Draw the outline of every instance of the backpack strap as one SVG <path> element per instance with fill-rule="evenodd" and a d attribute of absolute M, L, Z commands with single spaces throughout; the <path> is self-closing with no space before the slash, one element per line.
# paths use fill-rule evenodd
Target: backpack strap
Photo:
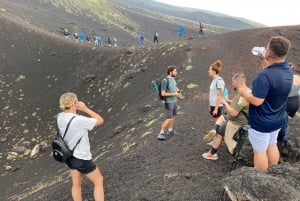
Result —
<path fill-rule="evenodd" d="M 68 123 L 65 131 L 63 136 L 62 137 L 63 140 L 67 132 L 71 122 L 72 122 L 72 120 L 77 116 L 73 116 Z"/>
<path fill-rule="evenodd" d="M 169 87 L 169 78 L 167 77 L 163 78 L 167 81 L 166 88 L 166 93 Z"/>
<path fill-rule="evenodd" d="M 75 146 L 73 147 L 72 152 L 73 153 L 75 149 L 80 142 L 83 137 L 83 135 L 77 142 Z"/>
<path fill-rule="evenodd" d="M 224 97 L 223 94 L 224 96 L 224 91 L 227 90 L 227 93 L 228 91 L 225 84 L 224 82 L 224 87 L 222 93 L 222 97 Z M 217 83 L 219 80 L 223 80 L 224 79 L 220 78 L 216 80 L 216 87 L 218 90 Z M 228 97 L 228 93 L 227 94 Z"/>
<path fill-rule="evenodd" d="M 216 80 L 216 87 L 218 90 L 217 83 L 219 80 L 223 80 L 224 79 L 220 78 Z M 224 87 L 225 87 L 225 86 L 224 85 Z"/>
<path fill-rule="evenodd" d="M 239 111 L 245 116 L 248 121 L 248 114 L 243 110 Z"/>
<path fill-rule="evenodd" d="M 168 90 L 169 86 L 169 78 L 166 77 L 167 83 L 166 88 L 166 92 Z"/>
<path fill-rule="evenodd" d="M 72 122 L 72 120 L 77 116 L 73 116 L 68 123 L 65 131 L 63 136 L 62 137 L 63 141 L 64 140 L 64 136 L 65 137 L 71 122 Z M 83 136 L 77 141 L 77 143 L 76 144 L 71 151 L 73 153 L 75 149 L 80 142 Z"/>

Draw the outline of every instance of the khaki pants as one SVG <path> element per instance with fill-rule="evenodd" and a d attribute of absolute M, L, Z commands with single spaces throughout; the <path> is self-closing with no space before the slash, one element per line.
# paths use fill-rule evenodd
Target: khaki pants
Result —
<path fill-rule="evenodd" d="M 225 134 L 224 139 L 225 143 L 227 146 L 227 148 L 230 154 L 233 154 L 234 153 L 234 149 L 236 145 L 237 144 L 235 140 L 233 140 L 233 136 L 238 130 L 241 126 L 240 125 L 236 125 L 232 123 L 230 122 L 232 121 L 228 121 L 225 131 Z"/>

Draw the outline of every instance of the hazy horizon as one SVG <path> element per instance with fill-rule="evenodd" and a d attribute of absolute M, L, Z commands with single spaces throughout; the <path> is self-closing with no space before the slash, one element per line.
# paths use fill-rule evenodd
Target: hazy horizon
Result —
<path fill-rule="evenodd" d="M 273 26 L 296 25 L 300 25 L 300 17 L 298 13 L 298 7 L 296 4 L 297 1 L 292 0 L 288 0 L 278 3 L 272 3 L 269 1 L 265 1 L 253 0 L 249 1 L 231 0 L 210 0 L 206 1 L 198 0 L 156 0 L 154 1 L 165 3 L 176 6 L 195 8 L 217 12 L 235 17 L 239 17 L 243 18 L 263 24 L 267 26 Z"/>

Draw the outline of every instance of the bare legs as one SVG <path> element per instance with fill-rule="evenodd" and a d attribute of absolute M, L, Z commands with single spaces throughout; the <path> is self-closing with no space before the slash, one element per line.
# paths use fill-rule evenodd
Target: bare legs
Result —
<path fill-rule="evenodd" d="M 75 170 L 70 170 L 70 172 L 72 180 L 72 190 L 71 188 L 72 196 L 74 201 L 82 201 L 82 194 L 81 187 L 83 179 L 83 176 L 79 171 Z"/>
<path fill-rule="evenodd" d="M 255 151 L 254 149 L 254 167 L 262 171 L 267 171 L 269 165 L 274 165 L 278 164 L 279 158 L 280 157 L 279 154 L 278 148 L 276 144 L 269 144 L 267 150 L 265 151 Z"/>
<path fill-rule="evenodd" d="M 94 171 L 86 175 L 89 180 L 94 184 L 94 197 L 95 201 L 104 201 L 104 196 L 103 181 L 103 177 L 100 171 L 97 166 L 97 168 Z M 70 172 L 72 179 L 72 196 L 74 201 L 82 201 L 82 192 L 81 187 L 83 179 L 83 174 L 76 170 L 70 170 Z"/>
<path fill-rule="evenodd" d="M 97 166 L 97 168 L 94 171 L 86 175 L 89 180 L 94 184 L 94 197 L 95 201 L 104 201 L 104 196 L 103 181 L 103 177 L 100 172 L 100 171 Z"/>
<path fill-rule="evenodd" d="M 172 128 L 173 130 L 174 127 L 175 117 L 171 117 L 173 118 L 167 119 L 163 122 L 161 126 L 161 130 L 165 130 L 164 131 L 168 128 Z"/>
<path fill-rule="evenodd" d="M 217 134 L 214 139 L 213 141 L 213 145 L 211 146 L 215 149 L 218 149 L 220 146 L 222 142 L 223 137 L 221 135 Z"/>

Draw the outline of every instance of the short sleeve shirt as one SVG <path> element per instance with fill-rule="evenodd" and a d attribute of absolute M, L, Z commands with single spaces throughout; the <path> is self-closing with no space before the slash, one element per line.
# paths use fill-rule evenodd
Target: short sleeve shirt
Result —
<path fill-rule="evenodd" d="M 59 130 L 60 134 L 63 135 L 65 131 L 67 125 L 70 120 L 73 116 L 76 116 L 72 121 L 69 127 L 64 139 L 69 148 L 72 150 L 80 138 L 82 137 L 81 141 L 80 142 L 77 146 L 72 155 L 76 158 L 86 160 L 91 160 L 92 156 L 90 150 L 90 146 L 88 134 L 88 131 L 92 130 L 96 124 L 97 120 L 98 119 L 83 116 L 72 113 L 68 113 L 62 112 L 58 114 L 57 119 L 57 123 Z"/>
<path fill-rule="evenodd" d="M 161 90 L 165 90 L 168 93 L 175 93 L 177 90 L 177 84 L 175 78 L 171 77 L 173 78 L 168 78 L 164 78 L 161 83 Z M 176 103 L 177 101 L 177 97 L 175 96 L 166 96 L 165 103 Z M 167 79 L 169 83 L 167 88 L 167 84 Z"/>
<path fill-rule="evenodd" d="M 210 86 L 209 99 L 209 105 L 212 106 L 216 106 L 216 104 L 218 96 L 218 89 L 220 89 L 221 87 L 222 91 L 223 91 L 225 87 L 225 83 L 223 79 L 221 77 L 217 77 L 213 79 Z"/>
<path fill-rule="evenodd" d="M 252 83 L 252 94 L 257 97 L 265 100 L 260 106 L 257 106 L 250 104 L 249 109 L 249 123 L 252 128 L 258 131 L 263 132 L 271 132 L 276 130 L 282 127 L 285 121 L 286 116 L 285 111 L 286 110 L 287 98 L 291 88 L 293 79 L 293 75 L 292 71 L 287 62 L 273 64 L 263 70 Z"/>
<path fill-rule="evenodd" d="M 232 101 L 231 106 L 234 110 L 235 110 L 239 112 L 237 116 L 231 116 L 228 112 L 228 120 L 230 120 L 233 124 L 238 125 L 246 125 L 248 122 L 248 114 L 249 102 L 244 98 L 239 95 L 236 95 Z"/>

